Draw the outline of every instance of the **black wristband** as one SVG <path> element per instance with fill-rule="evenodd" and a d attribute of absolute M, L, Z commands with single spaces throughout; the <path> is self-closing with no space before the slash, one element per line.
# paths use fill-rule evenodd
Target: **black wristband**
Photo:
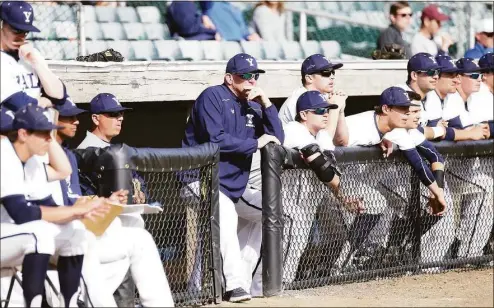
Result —
<path fill-rule="evenodd" d="M 444 188 L 444 170 L 436 170 L 432 172 L 435 178 L 437 184 L 440 188 Z"/>

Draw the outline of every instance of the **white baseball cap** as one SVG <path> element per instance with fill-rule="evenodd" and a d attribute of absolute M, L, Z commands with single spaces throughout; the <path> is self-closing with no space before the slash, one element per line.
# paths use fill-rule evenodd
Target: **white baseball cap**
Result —
<path fill-rule="evenodd" d="M 474 27 L 475 33 L 488 32 L 494 32 L 494 24 L 493 26 L 494 21 L 493 19 L 487 18 L 485 19 L 481 19 L 474 23 Z"/>

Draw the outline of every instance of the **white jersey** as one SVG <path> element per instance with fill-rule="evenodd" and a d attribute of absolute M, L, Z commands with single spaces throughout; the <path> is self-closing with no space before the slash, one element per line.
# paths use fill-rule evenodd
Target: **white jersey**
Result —
<path fill-rule="evenodd" d="M 430 91 L 426 97 L 425 108 L 428 112 L 430 124 L 433 126 L 440 120 L 450 121 L 449 126 L 457 128 L 464 128 L 473 125 L 470 116 L 465 107 L 465 104 L 461 96 L 458 92 L 447 94 L 444 100 L 440 98 L 436 91 Z"/>
<path fill-rule="evenodd" d="M 296 148 L 300 149 L 310 144 L 314 143 L 318 144 L 321 150 L 329 150 L 334 151 L 334 146 L 326 130 L 320 130 L 316 136 L 311 134 L 305 125 L 296 121 L 292 121 L 285 125 L 283 127 L 285 133 L 285 137 L 284 146 L 291 148 Z"/>
<path fill-rule="evenodd" d="M 1 88 L 0 92 L 1 102 L 2 102 L 17 92 L 25 92 L 27 95 L 36 99 L 40 96 L 41 90 L 41 84 L 37 75 L 34 71 L 30 64 L 26 63 L 22 58 L 18 61 L 10 55 L 2 51 L 0 54 L 0 59 L 1 63 L 0 67 L 1 75 Z"/>
<path fill-rule="evenodd" d="M 377 114 L 373 111 L 368 111 L 349 116 L 345 118 L 348 129 L 349 139 L 348 146 L 370 146 L 379 144 L 381 142 L 383 135 L 379 131 L 377 127 Z"/>
<path fill-rule="evenodd" d="M 479 92 L 473 93 L 468 97 L 467 103 L 467 109 L 470 116 L 470 119 L 473 124 L 478 124 L 482 122 L 488 121 L 492 121 L 494 116 L 494 95 L 489 90 L 487 86 L 483 82 L 481 84 Z"/>
<path fill-rule="evenodd" d="M 91 132 L 87 131 L 86 137 L 85 138 L 77 148 L 78 149 L 85 149 L 89 147 L 93 147 L 104 148 L 110 146 L 110 143 L 104 141 Z"/>
<path fill-rule="evenodd" d="M 281 107 L 278 114 L 281 121 L 283 125 L 285 125 L 292 121 L 295 121 L 295 117 L 297 113 L 296 110 L 296 106 L 298 98 L 304 93 L 308 91 L 306 88 L 302 86 L 302 87 L 298 88 L 292 92 L 292 93 L 285 101 Z"/>

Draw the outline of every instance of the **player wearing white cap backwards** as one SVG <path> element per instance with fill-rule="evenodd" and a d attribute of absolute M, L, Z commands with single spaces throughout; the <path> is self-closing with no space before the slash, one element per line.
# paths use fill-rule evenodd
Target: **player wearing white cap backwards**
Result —
<path fill-rule="evenodd" d="M 22 1 L 8 1 L 0 3 L 0 31 L 1 65 L 0 69 L 1 73 L 1 81 L 0 102 L 8 108 L 15 111 L 29 103 L 47 107 L 52 102 L 55 104 L 63 103 L 67 95 L 65 87 L 56 75 L 51 71 L 42 55 L 31 44 L 26 41 L 26 37 L 29 32 L 40 32 L 33 24 L 35 13 L 29 3 Z"/>

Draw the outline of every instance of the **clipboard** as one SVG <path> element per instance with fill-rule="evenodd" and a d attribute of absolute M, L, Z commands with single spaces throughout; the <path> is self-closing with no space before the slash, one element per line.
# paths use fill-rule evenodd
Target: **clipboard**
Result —
<path fill-rule="evenodd" d="M 106 204 L 110 206 L 110 210 L 105 216 L 101 217 L 96 217 L 94 221 L 88 219 L 86 218 L 80 220 L 85 225 L 86 229 L 93 233 L 97 236 L 101 236 L 106 230 L 116 217 L 120 215 L 124 211 L 124 206 L 106 201 Z"/>

